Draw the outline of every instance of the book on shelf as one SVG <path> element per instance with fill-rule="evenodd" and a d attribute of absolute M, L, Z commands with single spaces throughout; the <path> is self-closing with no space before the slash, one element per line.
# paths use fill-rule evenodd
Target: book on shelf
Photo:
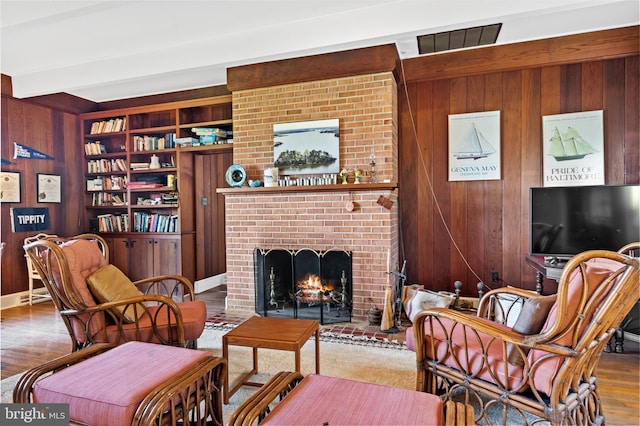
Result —
<path fill-rule="evenodd" d="M 204 136 L 200 136 L 199 140 L 201 144 L 207 145 L 216 144 L 224 144 L 228 143 L 226 138 L 222 138 L 214 135 L 202 135 Z"/>
<path fill-rule="evenodd" d="M 125 206 L 126 204 L 126 194 L 124 193 L 122 194 L 112 194 L 112 205 L 117 206 Z"/>
<path fill-rule="evenodd" d="M 104 173 L 115 172 L 119 171 L 126 172 L 127 168 L 126 164 L 126 160 L 121 158 L 117 159 L 101 159 L 91 160 L 87 161 L 87 173 L 91 174 L 96 173 Z"/>
<path fill-rule="evenodd" d="M 198 127 L 194 127 L 190 129 L 195 134 L 200 136 L 205 135 L 217 136 L 222 138 L 226 138 L 228 134 L 226 130 L 218 128 Z"/>
<path fill-rule="evenodd" d="M 88 179 L 86 183 L 87 189 L 87 191 L 102 191 L 103 189 L 103 179 L 101 178 L 95 178 L 93 179 Z"/>
<path fill-rule="evenodd" d="M 131 169 L 134 170 L 144 170 L 149 169 L 149 163 L 136 162 L 132 162 L 130 165 Z"/>
<path fill-rule="evenodd" d="M 134 232 L 143 232 L 162 233 L 177 232 L 178 228 L 177 225 L 178 215 L 171 215 L 163 213 L 134 212 Z"/>
<path fill-rule="evenodd" d="M 170 193 L 165 193 L 161 194 L 161 204 L 166 205 L 178 206 L 178 194 L 174 192 Z"/>
<path fill-rule="evenodd" d="M 85 145 L 85 154 L 88 155 L 97 155 L 106 154 L 107 152 L 106 147 L 99 141 L 96 141 L 92 142 L 86 142 Z"/>
<path fill-rule="evenodd" d="M 174 133 L 169 133 L 163 136 L 147 136 L 149 135 L 141 136 L 137 135 L 133 137 L 133 147 L 135 152 L 149 151 L 158 150 L 169 149 L 174 148 Z"/>
<path fill-rule="evenodd" d="M 132 189 L 149 189 L 160 188 L 164 186 L 163 184 L 155 182 L 147 181 L 134 181 L 132 182 L 128 182 L 126 185 L 127 188 Z"/>
<path fill-rule="evenodd" d="M 105 177 L 98 177 L 91 179 L 87 179 L 87 191 L 124 191 L 127 186 L 127 176 L 107 176 Z"/>
<path fill-rule="evenodd" d="M 120 190 L 124 191 L 126 187 L 127 181 L 126 176 L 112 176 L 108 177 L 98 177 L 86 180 L 86 191 L 116 191 Z"/>
<path fill-rule="evenodd" d="M 99 232 L 129 232 L 128 218 L 128 214 L 124 213 L 122 214 L 103 214 L 97 216 L 98 222 L 98 228 Z"/>
<path fill-rule="evenodd" d="M 91 206 L 127 206 L 127 197 L 126 193 L 119 193 L 97 192 L 92 193 L 92 199 Z"/>
<path fill-rule="evenodd" d="M 200 142 L 198 138 L 190 137 L 182 137 L 180 138 L 176 138 L 175 141 L 176 145 L 179 146 L 183 147 L 198 146 L 200 145 Z"/>
<path fill-rule="evenodd" d="M 124 131 L 126 128 L 126 117 L 119 117 L 111 119 L 93 122 L 90 129 L 90 134 L 95 134 L 117 132 Z"/>
<path fill-rule="evenodd" d="M 117 159 L 112 159 L 112 170 L 117 171 L 115 170 L 126 172 L 127 170 L 127 166 L 126 159 L 119 158 Z"/>
<path fill-rule="evenodd" d="M 104 190 L 123 190 L 126 188 L 127 180 L 126 176 L 112 176 L 104 179 Z"/>

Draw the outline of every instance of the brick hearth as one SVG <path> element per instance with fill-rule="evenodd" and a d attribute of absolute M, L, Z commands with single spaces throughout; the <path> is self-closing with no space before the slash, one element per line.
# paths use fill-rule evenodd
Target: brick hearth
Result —
<path fill-rule="evenodd" d="M 351 193 L 356 209 L 350 213 L 345 207 L 350 199 L 350 191 L 338 185 L 329 191 L 318 191 L 302 188 L 264 191 L 259 189 L 225 190 L 227 269 L 227 309 L 247 312 L 254 310 L 253 250 L 257 247 L 277 247 L 291 249 L 310 248 L 320 250 L 338 248 L 353 251 L 353 319 L 364 319 L 372 301 L 379 307 L 383 307 L 388 255 L 392 265 L 397 265 L 398 241 L 398 220 L 396 194 L 392 187 L 397 180 L 397 134 L 396 83 L 391 73 L 375 74 L 233 92 L 234 144 L 234 162 L 243 166 L 247 171 L 248 179 L 262 179 L 263 169 L 273 166 L 273 125 L 278 123 L 335 118 L 340 119 L 340 167 L 367 169 L 371 152 L 375 151 L 378 182 L 390 182 L 386 188 L 367 188 L 365 183 Z M 390 210 L 376 203 L 381 194 L 395 202 Z"/>

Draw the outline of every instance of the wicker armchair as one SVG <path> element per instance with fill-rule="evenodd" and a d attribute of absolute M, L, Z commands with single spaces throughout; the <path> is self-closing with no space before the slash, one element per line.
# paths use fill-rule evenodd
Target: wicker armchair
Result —
<path fill-rule="evenodd" d="M 119 344 L 129 341 L 139 341 L 196 348 L 197 339 L 202 333 L 206 319 L 206 306 L 204 302 L 195 300 L 193 287 L 189 280 L 181 276 L 169 275 L 148 278 L 131 283 L 119 270 L 109 263 L 108 247 L 104 239 L 95 234 L 84 234 L 68 238 L 50 237 L 25 245 L 24 249 L 38 271 L 71 337 L 73 352 L 96 343 L 110 343 Z M 101 284 L 100 291 L 96 293 L 97 284 Z M 102 283 L 96 283 L 97 277 L 101 277 Z M 120 283 L 125 291 L 115 284 Z M 96 285 L 89 287 L 88 282 Z"/>
<path fill-rule="evenodd" d="M 542 418 L 554 424 L 605 424 L 601 406 L 596 371 L 601 352 L 640 294 L 640 260 L 615 252 L 596 250 L 578 254 L 568 261 L 559 280 L 558 291 L 547 312 L 542 301 L 550 296 L 541 296 L 533 292 L 512 288 L 499 289 L 488 292 L 481 301 L 476 316 L 449 309 L 433 308 L 416 315 L 412 330 L 408 330 L 408 346 L 414 344 L 417 362 L 417 390 L 440 394 L 443 399 L 464 398 L 480 407 L 476 415 L 476 423 L 531 424 Z M 514 307 L 522 308 L 514 323 L 510 324 Z M 542 317 L 541 327 L 532 321 L 536 317 Z"/>

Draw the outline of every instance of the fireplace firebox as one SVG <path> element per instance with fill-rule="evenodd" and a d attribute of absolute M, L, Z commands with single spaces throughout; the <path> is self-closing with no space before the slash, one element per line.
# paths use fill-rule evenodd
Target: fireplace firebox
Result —
<path fill-rule="evenodd" d="M 327 324 L 351 321 L 352 301 L 352 252 L 339 249 L 320 251 L 310 249 L 290 250 L 282 248 L 268 249 L 254 248 L 255 306 L 256 313 L 265 316 L 302 319 L 316 319 L 322 324 Z"/>

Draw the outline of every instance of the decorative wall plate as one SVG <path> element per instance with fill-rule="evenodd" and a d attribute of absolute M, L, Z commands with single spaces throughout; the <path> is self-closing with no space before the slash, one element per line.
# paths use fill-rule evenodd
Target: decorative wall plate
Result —
<path fill-rule="evenodd" d="M 225 174 L 225 179 L 229 186 L 234 187 L 241 187 L 245 183 L 246 177 L 246 172 L 242 166 L 238 164 L 232 164 L 227 170 Z"/>

